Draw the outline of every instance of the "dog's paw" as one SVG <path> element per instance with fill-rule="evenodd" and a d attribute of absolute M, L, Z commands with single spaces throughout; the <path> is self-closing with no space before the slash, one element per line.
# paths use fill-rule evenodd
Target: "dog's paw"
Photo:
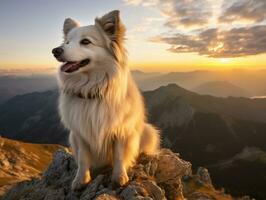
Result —
<path fill-rule="evenodd" d="M 125 185 L 129 180 L 128 176 L 126 172 L 121 172 L 123 173 L 113 173 L 112 176 L 112 183 L 114 187 L 120 187 Z"/>
<path fill-rule="evenodd" d="M 77 190 L 81 190 L 85 188 L 91 180 L 91 178 L 89 172 L 83 177 L 81 177 L 81 176 L 77 174 L 73 181 L 72 182 L 71 189 L 75 191 Z"/>

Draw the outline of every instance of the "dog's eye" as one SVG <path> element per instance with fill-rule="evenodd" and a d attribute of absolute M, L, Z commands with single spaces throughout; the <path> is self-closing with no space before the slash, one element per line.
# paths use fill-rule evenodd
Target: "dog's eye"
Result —
<path fill-rule="evenodd" d="M 69 44 L 69 41 L 66 41 L 66 44 Z"/>
<path fill-rule="evenodd" d="M 92 42 L 88 39 L 82 39 L 80 42 L 80 44 L 85 45 L 87 45 L 91 43 Z"/>

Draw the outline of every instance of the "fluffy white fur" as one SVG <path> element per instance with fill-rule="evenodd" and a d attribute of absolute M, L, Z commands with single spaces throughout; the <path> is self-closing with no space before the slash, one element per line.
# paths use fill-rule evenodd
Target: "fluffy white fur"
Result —
<path fill-rule="evenodd" d="M 70 61 L 80 61 L 84 59 L 91 59 L 89 64 L 71 73 L 63 72 L 59 67 L 58 74 L 58 80 L 61 91 L 59 102 L 59 110 L 62 121 L 66 128 L 70 130 L 70 142 L 78 167 L 77 173 L 72 185 L 72 189 L 78 189 L 82 187 L 91 180 L 90 173 L 90 169 L 108 165 L 113 165 L 112 181 L 117 184 L 124 185 L 128 180 L 127 171 L 128 167 L 132 166 L 136 158 L 140 152 L 151 154 L 155 153 L 159 146 L 159 135 L 157 130 L 151 125 L 146 122 L 144 105 L 142 97 L 134 81 L 126 64 L 126 52 L 123 45 L 125 29 L 119 17 L 119 11 L 113 11 L 100 18 L 96 18 L 94 25 L 80 27 L 78 23 L 69 18 L 65 20 L 64 27 L 64 43 L 60 46 L 64 51 L 62 55 L 58 60 L 63 62 Z M 85 46 L 80 44 L 80 41 L 85 38 L 89 39 L 91 43 Z M 85 98 L 91 95 L 96 95 L 96 98 Z M 83 98 L 79 97 L 81 93 Z"/>

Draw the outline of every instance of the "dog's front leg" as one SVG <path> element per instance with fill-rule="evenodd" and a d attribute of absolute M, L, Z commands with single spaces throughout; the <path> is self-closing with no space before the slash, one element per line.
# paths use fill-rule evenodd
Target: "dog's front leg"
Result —
<path fill-rule="evenodd" d="M 128 167 L 131 167 L 134 162 L 139 150 L 139 141 L 137 137 L 133 137 L 135 138 L 127 138 L 126 142 L 125 140 L 118 139 L 115 141 L 114 152 L 114 157 L 112 179 L 113 184 L 120 186 L 124 185 L 128 182 L 129 178 L 128 179 L 127 171 Z"/>
<path fill-rule="evenodd" d="M 70 143 L 74 153 L 75 159 L 77 163 L 78 167 L 75 178 L 74 179 L 72 183 L 72 190 L 78 190 L 83 188 L 86 184 L 90 182 L 91 178 L 90 173 L 89 167 L 90 168 L 91 157 L 90 152 L 88 147 L 84 141 L 78 134 L 73 134 L 72 132 L 72 134 L 70 137 Z"/>

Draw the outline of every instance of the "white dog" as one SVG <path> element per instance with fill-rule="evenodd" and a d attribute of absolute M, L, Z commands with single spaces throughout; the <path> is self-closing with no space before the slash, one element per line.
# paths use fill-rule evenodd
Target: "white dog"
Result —
<path fill-rule="evenodd" d="M 94 25 L 80 27 L 77 22 L 69 18 L 65 20 L 63 29 L 64 35 L 64 41 L 62 45 L 52 50 L 57 60 L 65 63 L 58 69 L 58 80 L 60 88 L 59 110 L 62 121 L 66 128 L 70 130 L 70 142 L 78 167 L 77 173 L 72 183 L 72 189 L 80 189 L 91 180 L 90 172 L 90 168 L 95 168 L 107 165 L 113 165 L 112 182 L 123 186 L 128 180 L 127 171 L 128 167 L 132 166 L 139 153 L 143 152 L 149 154 L 154 154 L 159 147 L 159 135 L 157 130 L 151 125 L 146 122 L 144 105 L 142 97 L 134 81 L 126 64 L 127 59 L 126 52 L 124 48 L 124 40 L 125 28 L 120 20 L 119 11 L 114 10 L 100 18 L 96 18 Z"/>

